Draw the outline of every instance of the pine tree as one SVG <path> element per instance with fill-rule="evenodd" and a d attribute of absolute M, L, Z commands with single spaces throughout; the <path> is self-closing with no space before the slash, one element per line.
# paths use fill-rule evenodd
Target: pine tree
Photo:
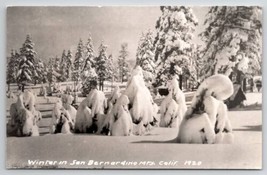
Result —
<path fill-rule="evenodd" d="M 83 51 L 83 43 L 81 39 L 80 40 L 78 44 L 77 49 L 75 54 L 75 58 L 73 64 L 73 69 L 72 76 L 74 77 L 72 77 L 75 82 L 76 82 L 77 84 L 80 79 L 80 74 L 82 70 L 84 62 Z"/>
<path fill-rule="evenodd" d="M 127 78 L 129 71 L 129 66 L 126 60 L 129 54 L 127 50 L 128 49 L 128 45 L 129 44 L 125 43 L 121 45 L 121 49 L 119 53 L 118 64 L 119 73 L 121 81 L 122 82 L 123 82 L 127 81 L 128 77 Z"/>
<path fill-rule="evenodd" d="M 98 81 L 97 80 L 98 76 L 95 69 L 95 59 L 93 46 L 93 42 L 90 34 L 89 37 L 85 47 L 84 56 L 85 54 L 85 60 L 84 65 L 82 71 L 82 77 L 81 77 L 83 81 L 82 85 L 82 93 L 84 96 L 88 95 L 91 89 L 92 84 L 90 83 Z"/>
<path fill-rule="evenodd" d="M 107 50 L 107 46 L 103 44 L 103 41 L 99 47 L 99 56 L 95 58 L 95 69 L 98 76 L 99 83 L 99 87 L 101 87 L 98 89 L 103 90 L 104 88 L 104 82 L 107 78 L 108 74 L 108 69 L 107 71 L 108 65 L 108 59 L 106 51 Z"/>
<path fill-rule="evenodd" d="M 94 56 L 95 58 L 94 53 L 93 42 L 91 36 L 90 34 L 88 40 L 86 44 L 84 53 L 85 59 L 83 70 L 86 70 L 92 68 L 90 67 L 94 67 Z"/>
<path fill-rule="evenodd" d="M 46 79 L 47 74 L 44 63 L 43 63 L 41 59 L 38 59 L 35 65 L 35 74 L 34 72 L 35 78 L 35 83 L 46 83 L 47 79 L 46 81 L 47 77 Z"/>
<path fill-rule="evenodd" d="M 8 86 L 8 91 L 10 91 L 10 83 L 14 83 L 16 82 L 17 70 L 18 63 L 16 59 L 16 55 L 12 49 L 11 54 L 7 67 L 6 80 L 6 82 Z"/>
<path fill-rule="evenodd" d="M 66 56 L 67 58 L 66 52 L 67 51 L 63 50 L 60 62 L 60 75 L 61 73 L 60 81 L 63 82 L 67 80 L 67 60 Z"/>
<path fill-rule="evenodd" d="M 154 53 L 155 49 L 153 43 L 154 39 L 153 37 L 153 33 L 149 30 L 146 34 L 142 33 L 142 35 L 140 39 L 139 44 L 137 51 L 136 58 L 136 65 L 139 65 L 143 70 L 144 77 L 145 81 L 152 81 L 155 73 L 155 68 Z"/>
<path fill-rule="evenodd" d="M 24 87 L 26 84 L 27 83 L 32 83 L 35 70 L 35 61 L 36 53 L 34 50 L 34 44 L 31 39 L 30 35 L 27 35 L 26 39 L 21 49 L 20 50 L 20 56 L 21 56 L 18 68 L 17 81 L 21 87 L 21 90 L 24 91 Z"/>
<path fill-rule="evenodd" d="M 189 71 L 188 67 L 190 62 L 192 52 L 192 48 L 191 48 L 193 33 L 198 22 L 193 12 L 191 7 L 177 6 L 165 6 L 161 8 L 162 14 L 158 20 L 156 24 L 157 34 L 154 41 L 155 49 L 155 59 L 157 66 L 157 71 L 154 86 L 159 86 L 166 83 L 169 78 L 176 74 L 179 78 L 180 88 L 182 88 L 182 76 L 186 68 Z"/>
<path fill-rule="evenodd" d="M 113 57 L 111 53 L 108 57 L 107 62 L 106 66 L 107 64 L 107 73 L 106 78 L 107 80 L 111 80 L 113 83 L 114 79 L 115 73 L 114 74 L 115 70 L 114 71 L 115 67 L 114 66 Z"/>
<path fill-rule="evenodd" d="M 55 60 L 52 58 L 50 58 L 48 63 L 47 72 L 47 78 L 49 85 L 49 90 L 48 94 L 50 94 L 51 96 L 52 92 L 52 86 L 54 86 L 55 82 L 56 84 L 57 78 L 55 74 L 54 67 L 55 62 L 54 64 Z"/>
<path fill-rule="evenodd" d="M 62 74 L 61 76 L 60 65 L 61 67 L 60 62 L 61 64 L 60 58 L 56 56 L 54 63 L 54 68 L 55 74 L 56 72 L 58 76 L 57 77 L 57 82 L 59 82 L 61 78 Z"/>
<path fill-rule="evenodd" d="M 73 70 L 72 58 L 72 54 L 70 50 L 69 49 L 66 57 L 66 72 L 65 76 L 66 80 L 69 80 L 71 78 L 72 68 Z"/>
<path fill-rule="evenodd" d="M 240 84 L 241 86 L 246 74 L 250 74 L 255 75 L 261 71 L 262 43 L 262 9 L 254 6 L 234 6 L 236 7 L 226 6 L 219 7 L 211 7 L 206 17 L 205 24 L 207 27 L 204 32 L 200 34 L 206 45 L 202 52 L 202 56 L 204 61 L 204 67 L 202 70 L 202 78 L 219 73 L 230 75 L 234 82 Z"/>

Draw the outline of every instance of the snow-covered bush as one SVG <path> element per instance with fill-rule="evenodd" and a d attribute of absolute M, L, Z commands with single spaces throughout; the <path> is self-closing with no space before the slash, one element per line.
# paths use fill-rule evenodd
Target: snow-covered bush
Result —
<path fill-rule="evenodd" d="M 91 110 L 89 107 L 89 102 L 88 98 L 85 98 L 80 104 L 77 110 L 75 126 L 75 132 L 82 133 L 86 133 L 87 131 L 91 126 L 93 122 Z"/>
<path fill-rule="evenodd" d="M 185 115 L 180 126 L 178 136 L 178 142 L 183 143 L 221 143 L 223 134 L 227 135 L 227 140 L 232 140 L 232 131 L 231 127 L 230 122 L 227 115 L 227 108 L 223 101 L 231 96 L 233 92 L 233 85 L 230 79 L 224 75 L 218 74 L 212 76 L 208 78 L 200 85 L 193 98 L 192 103 Z"/>
<path fill-rule="evenodd" d="M 141 135 L 144 133 L 140 133 L 139 131 L 142 131 L 144 126 L 149 126 L 151 121 L 152 123 L 155 116 L 154 107 L 153 108 L 154 103 L 151 95 L 150 92 L 146 86 L 144 81 L 141 67 L 137 66 L 132 72 L 132 76 L 129 80 L 126 89 L 124 93 L 129 99 L 129 106 L 131 106 L 130 111 L 132 117 L 133 123 L 137 124 L 139 129 L 137 129 L 138 131 L 139 133 L 136 134 Z"/>
<path fill-rule="evenodd" d="M 185 96 L 184 94 L 179 87 L 177 79 L 177 76 L 173 76 L 173 79 L 168 82 L 168 89 L 169 93 L 162 102 L 160 108 L 161 117 L 160 126 L 163 127 L 179 127 L 181 121 L 187 109 L 185 101 Z"/>
<path fill-rule="evenodd" d="M 61 133 L 64 134 L 70 134 L 72 129 L 74 128 L 74 124 L 72 119 L 68 111 L 64 109 L 64 108 L 61 101 L 57 101 L 59 102 L 55 103 L 52 113 L 52 117 L 50 127 L 50 133 L 53 134 Z"/>
<path fill-rule="evenodd" d="M 132 119 L 128 110 L 129 99 L 128 98 L 126 95 L 122 95 L 118 100 L 118 102 L 116 103 L 112 112 L 113 113 L 111 117 L 110 126 L 111 124 L 111 130 L 110 132 L 112 136 L 129 136 L 132 132 L 133 128 Z"/>

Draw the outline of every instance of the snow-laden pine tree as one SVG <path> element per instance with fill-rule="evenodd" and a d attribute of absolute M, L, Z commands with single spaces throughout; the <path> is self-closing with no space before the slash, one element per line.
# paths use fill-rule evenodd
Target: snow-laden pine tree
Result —
<path fill-rule="evenodd" d="M 225 74 L 231 77 L 233 82 L 241 85 L 246 74 L 256 75 L 261 71 L 262 43 L 262 10 L 260 7 L 252 6 L 226 6 L 216 7 L 218 6 L 210 8 L 204 23 L 207 27 L 204 32 L 200 34 L 206 45 L 202 52 L 202 56 L 204 61 L 204 66 L 201 73 L 203 78 L 219 73 Z"/>
<path fill-rule="evenodd" d="M 24 87 L 26 84 L 27 83 L 32 83 L 35 69 L 35 63 L 36 53 L 34 50 L 34 43 L 33 43 L 31 38 L 30 35 L 27 35 L 25 42 L 24 42 L 22 47 L 20 50 L 20 56 L 21 56 L 18 68 L 17 79 L 17 81 L 22 91 L 24 91 Z"/>
<path fill-rule="evenodd" d="M 48 63 L 47 70 L 47 78 L 49 85 L 48 95 L 52 95 L 53 90 L 52 89 L 52 88 L 55 84 L 57 82 L 57 78 L 55 74 L 54 68 L 54 64 L 55 60 L 56 59 L 50 58 Z"/>
<path fill-rule="evenodd" d="M 114 68 L 115 70 L 113 59 L 113 57 L 111 53 L 108 57 L 107 62 L 107 72 L 106 79 L 112 81 L 112 82 L 114 81 L 114 77 L 117 75 L 115 75 L 115 71 Z"/>
<path fill-rule="evenodd" d="M 65 75 L 66 80 L 70 80 L 71 76 L 72 68 L 73 70 L 72 58 L 72 54 L 70 50 L 69 49 L 66 57 L 66 75 L 65 73 L 66 77 Z"/>
<path fill-rule="evenodd" d="M 44 63 L 43 62 L 41 59 L 38 59 L 36 62 L 35 67 L 35 71 L 34 75 L 36 76 L 35 79 L 35 83 L 37 83 L 41 84 L 42 83 L 46 83 L 47 81 L 47 74 Z"/>
<path fill-rule="evenodd" d="M 155 39 L 154 43 L 155 47 L 155 59 L 157 66 L 157 71 L 154 86 L 159 86 L 163 84 L 166 84 L 167 80 L 171 78 L 175 74 L 179 76 L 180 89 L 182 84 L 182 77 L 184 70 L 188 68 L 190 62 L 192 51 L 191 43 L 192 45 L 193 32 L 195 31 L 195 27 L 198 23 L 196 16 L 195 16 L 191 7 L 177 6 L 164 6 L 160 8 L 162 13 L 162 14 L 157 21 L 156 26 L 157 33 Z"/>
<path fill-rule="evenodd" d="M 90 34 L 87 41 L 87 42 L 84 49 L 84 53 L 85 61 L 83 67 L 83 69 L 84 71 L 91 68 L 92 67 L 94 67 L 94 63 L 95 59 L 94 61 L 95 56 L 94 55 L 93 41 Z"/>
<path fill-rule="evenodd" d="M 10 89 L 10 83 L 15 83 L 16 81 L 17 71 L 18 61 L 16 59 L 16 55 L 12 49 L 11 53 L 11 57 L 10 55 L 7 66 L 6 81 L 6 82 L 8 86 L 8 92 Z"/>
<path fill-rule="evenodd" d="M 153 44 L 154 40 L 154 39 L 152 31 L 149 30 L 146 34 L 142 33 L 137 50 L 136 59 L 136 65 L 138 65 L 142 68 L 144 76 L 144 80 L 147 82 L 149 82 L 153 80 L 154 79 L 155 71 L 155 57 L 154 53 L 155 49 Z"/>
<path fill-rule="evenodd" d="M 84 48 L 82 40 L 80 38 L 80 41 L 79 41 L 75 55 L 74 62 L 73 61 L 73 66 L 72 79 L 76 82 L 78 82 L 80 79 L 81 72 L 83 67 L 84 61 L 83 50 Z"/>
<path fill-rule="evenodd" d="M 93 41 L 91 37 L 91 35 L 89 35 L 89 37 L 85 46 L 84 53 L 85 59 L 82 71 L 82 76 L 81 74 L 82 82 L 82 93 L 84 96 L 88 95 L 91 89 L 91 84 L 93 81 L 97 81 L 98 76 L 95 69 L 95 58 L 93 45 Z"/>
<path fill-rule="evenodd" d="M 99 89 L 102 90 L 104 89 L 104 82 L 107 78 L 108 72 L 108 58 L 106 50 L 107 52 L 107 46 L 103 44 L 103 41 L 99 47 L 99 54 L 95 59 L 95 69 L 98 76 L 99 84 Z"/>
<path fill-rule="evenodd" d="M 57 82 L 59 82 L 61 78 L 62 75 L 61 74 L 60 68 L 61 64 L 60 66 L 61 61 L 59 57 L 56 56 L 54 63 L 54 71 L 60 76 L 57 76 Z"/>
<path fill-rule="evenodd" d="M 63 50 L 60 62 L 60 71 L 59 73 L 61 74 L 60 79 L 61 82 L 63 82 L 67 80 L 67 60 L 66 56 L 67 58 L 66 52 L 67 51 Z"/>
<path fill-rule="evenodd" d="M 126 59 L 127 59 L 129 54 L 128 49 L 128 45 L 127 43 L 123 43 L 121 46 L 121 50 L 119 52 L 118 63 L 119 75 L 121 82 L 126 82 L 128 79 L 129 70 L 129 66 Z"/>
<path fill-rule="evenodd" d="M 93 42 L 90 34 L 88 40 L 84 49 L 84 54 L 85 60 L 82 69 L 81 79 L 84 81 L 82 82 L 87 81 L 96 80 L 97 76 L 97 74 L 95 72 L 95 58 L 94 53 Z"/>

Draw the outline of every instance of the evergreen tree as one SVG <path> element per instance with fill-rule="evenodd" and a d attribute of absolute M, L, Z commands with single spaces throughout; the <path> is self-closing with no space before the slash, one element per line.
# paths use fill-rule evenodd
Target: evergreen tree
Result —
<path fill-rule="evenodd" d="M 195 31 L 195 27 L 198 23 L 196 18 L 193 12 L 191 7 L 177 6 L 165 6 L 161 8 L 162 14 L 158 20 L 156 24 L 157 35 L 156 35 L 154 43 L 155 47 L 155 59 L 157 66 L 157 71 L 154 86 L 159 86 L 166 83 L 168 79 L 175 75 L 175 74 L 179 76 L 179 80 L 180 88 L 182 88 L 182 76 L 185 70 L 189 70 L 188 68 L 190 61 L 192 53 L 192 48 L 191 48 L 193 33 Z"/>
<path fill-rule="evenodd" d="M 10 89 L 10 83 L 14 83 L 16 82 L 16 78 L 17 70 L 18 63 L 16 59 L 16 56 L 13 50 L 12 49 L 11 54 L 7 67 L 6 80 L 6 82 L 8 86 L 8 92 Z"/>
<path fill-rule="evenodd" d="M 67 80 L 67 60 L 66 56 L 67 58 L 66 52 L 67 51 L 63 50 L 60 62 L 60 75 L 61 73 L 60 81 L 63 82 Z"/>
<path fill-rule="evenodd" d="M 95 58 L 95 69 L 98 76 L 99 83 L 99 87 L 101 87 L 98 89 L 103 90 L 104 88 L 104 81 L 107 79 L 108 75 L 108 59 L 106 51 L 107 50 L 107 46 L 103 44 L 103 41 L 99 47 L 99 56 Z"/>
<path fill-rule="evenodd" d="M 66 69 L 65 76 L 66 80 L 69 80 L 71 77 L 71 72 L 73 68 L 72 59 L 72 54 L 70 50 L 69 49 L 66 57 Z"/>
<path fill-rule="evenodd" d="M 129 54 L 127 50 L 128 49 L 128 45 L 129 44 L 125 43 L 121 45 L 121 49 L 119 53 L 118 64 L 119 74 L 121 81 L 122 82 L 123 82 L 127 81 L 128 77 L 127 78 L 129 71 L 129 66 L 126 60 Z"/>
<path fill-rule="evenodd" d="M 80 78 L 80 74 L 82 70 L 84 62 L 83 53 L 83 43 L 81 39 L 79 40 L 81 41 L 79 41 L 75 55 L 75 58 L 73 64 L 73 73 L 72 71 L 73 80 L 76 82 L 78 82 Z"/>
<path fill-rule="evenodd" d="M 83 70 L 86 70 L 92 68 L 90 67 L 94 67 L 94 56 L 95 58 L 94 54 L 93 43 L 91 36 L 90 34 L 88 40 L 86 44 L 84 53 L 85 59 Z"/>
<path fill-rule="evenodd" d="M 38 59 L 38 60 L 35 65 L 35 74 L 34 72 L 35 78 L 35 83 L 46 83 L 47 79 L 47 74 L 44 63 L 43 63 L 41 59 Z"/>
<path fill-rule="evenodd" d="M 92 84 L 94 84 L 97 80 L 98 76 L 95 69 L 95 59 L 93 45 L 91 35 L 89 35 L 89 37 L 85 47 L 84 56 L 85 54 L 85 60 L 82 73 L 82 77 L 81 77 L 83 81 L 82 85 L 82 94 L 85 96 L 87 96 L 89 93 L 91 89 Z"/>
<path fill-rule="evenodd" d="M 139 44 L 137 51 L 136 58 L 136 65 L 139 65 L 143 70 L 144 77 L 145 81 L 150 81 L 154 79 L 155 69 L 154 52 L 155 48 L 154 50 L 153 40 L 154 41 L 153 37 L 153 33 L 149 30 L 146 34 L 142 33 L 142 35 L 140 39 Z"/>
<path fill-rule="evenodd" d="M 233 79 L 233 81 L 241 85 L 246 74 L 256 74 L 261 71 L 262 43 L 262 9 L 254 6 L 223 6 L 219 7 L 211 7 L 206 17 L 205 24 L 207 27 L 204 32 L 200 34 L 206 45 L 202 52 L 202 56 L 204 61 L 204 66 L 201 73 L 203 78 L 214 74 L 221 73 L 228 75 Z"/>
<path fill-rule="evenodd" d="M 24 91 L 24 87 L 26 84 L 27 83 L 31 83 L 33 82 L 33 78 L 35 71 L 35 61 L 36 53 L 34 50 L 34 44 L 32 41 L 30 36 L 28 34 L 24 43 L 22 47 L 20 50 L 20 56 L 21 56 L 18 68 L 17 81 L 18 82 L 20 86 L 22 91 Z"/>
<path fill-rule="evenodd" d="M 114 72 L 115 72 L 114 62 L 113 61 L 113 57 L 111 53 L 108 57 L 107 62 L 106 66 L 107 64 L 107 73 L 106 78 L 107 80 L 111 80 L 113 83 L 115 74 Z"/>
<path fill-rule="evenodd" d="M 58 83 L 61 79 L 62 74 L 61 76 L 60 65 L 61 67 L 60 62 L 61 64 L 60 58 L 56 56 L 54 63 L 54 68 L 55 74 L 56 72 L 58 76 L 55 77 L 57 77 L 57 81 Z"/>
<path fill-rule="evenodd" d="M 53 58 L 50 58 L 48 63 L 47 72 L 47 78 L 49 85 L 49 90 L 50 88 L 49 93 L 50 94 L 52 93 L 52 89 L 51 87 L 56 83 L 57 79 L 56 74 L 55 76 L 54 65 L 55 63 L 53 62 L 55 62 Z"/>

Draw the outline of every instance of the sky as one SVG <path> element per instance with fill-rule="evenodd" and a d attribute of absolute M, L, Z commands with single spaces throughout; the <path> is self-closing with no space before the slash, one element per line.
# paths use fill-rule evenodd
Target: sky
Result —
<path fill-rule="evenodd" d="M 117 58 L 122 43 L 128 43 L 129 59 L 131 60 L 135 60 L 136 51 L 138 46 L 138 42 L 142 33 L 150 30 L 155 31 L 155 25 L 157 20 L 161 14 L 160 8 L 151 6 L 149 7 L 116 7 L 9 7 L 7 10 L 7 44 L 6 48 L 7 56 L 9 56 L 12 50 L 19 50 L 26 38 L 26 34 L 30 34 L 35 45 L 34 49 L 37 53 L 38 58 L 45 59 L 47 60 L 56 56 L 61 57 L 63 50 L 71 50 L 74 56 L 79 40 L 82 39 L 84 44 L 86 43 L 90 33 L 93 40 L 94 49 L 97 54 L 98 48 L 102 40 L 108 47 L 107 54 L 112 54 L 114 59 Z M 208 8 L 206 7 L 193 7 L 194 12 L 198 19 L 200 24 L 196 30 L 196 35 L 203 30 L 203 20 Z M 193 42 L 200 42 L 199 38 L 195 38 Z"/>

